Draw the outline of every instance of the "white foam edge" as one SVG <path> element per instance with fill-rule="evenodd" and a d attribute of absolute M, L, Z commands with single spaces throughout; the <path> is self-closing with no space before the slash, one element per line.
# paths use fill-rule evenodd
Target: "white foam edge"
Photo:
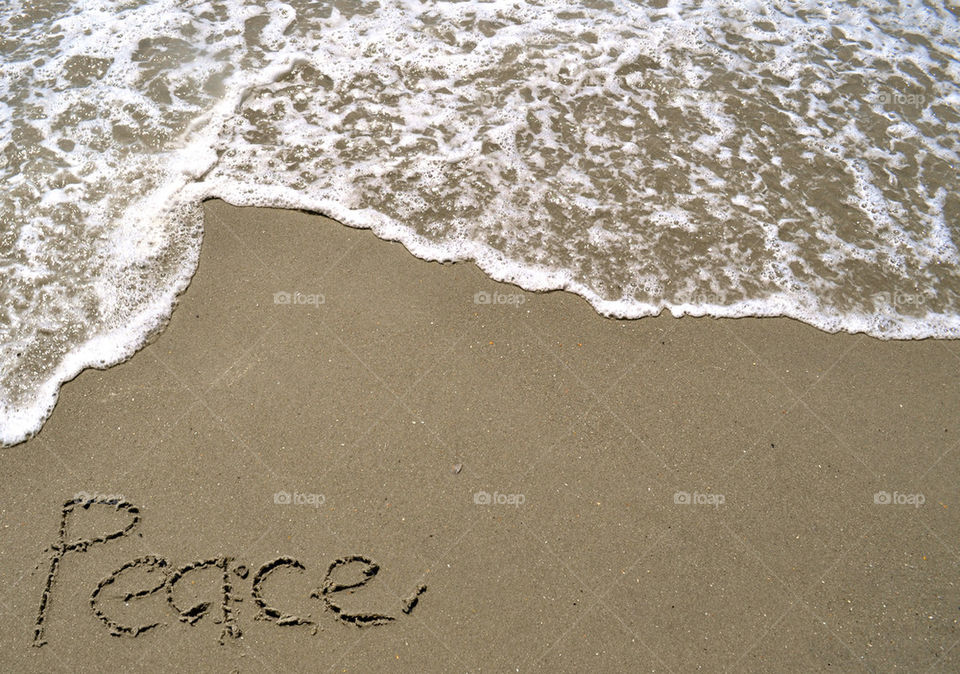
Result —
<path fill-rule="evenodd" d="M 39 433 L 56 406 L 61 387 L 87 369 L 106 369 L 127 360 L 147 344 L 154 335 L 165 327 L 177 303 L 179 296 L 186 290 L 198 266 L 200 246 L 191 246 L 182 272 L 172 285 L 118 328 L 93 336 L 68 353 L 51 375 L 40 387 L 32 404 L 25 408 L 6 410 L 0 429 L 0 446 L 11 446 L 24 442 Z"/>
<path fill-rule="evenodd" d="M 869 315 L 843 314 L 802 306 L 797 299 L 783 294 L 762 299 L 741 301 L 730 305 L 674 303 L 640 303 L 630 300 L 605 300 L 583 284 L 573 280 L 568 272 L 510 262 L 499 252 L 481 242 L 467 241 L 456 255 L 448 246 L 427 240 L 409 228 L 390 222 L 374 211 L 349 209 L 333 201 L 311 199 L 291 188 L 234 183 L 228 186 L 201 183 L 190 186 L 192 208 L 200 209 L 204 200 L 218 198 L 234 205 L 293 209 L 321 214 L 350 227 L 370 230 L 381 240 L 400 242 L 414 256 L 429 262 L 472 261 L 494 281 L 511 283 L 526 290 L 537 292 L 563 290 L 581 296 L 602 316 L 620 319 L 635 319 L 659 315 L 666 309 L 674 316 L 726 318 L 759 317 L 789 317 L 829 333 L 865 334 L 884 340 L 910 340 L 930 338 L 960 338 L 960 315 L 928 314 L 922 320 L 901 317 L 882 334 L 877 333 L 878 317 Z M 192 246 L 183 271 L 175 282 L 121 327 L 91 338 L 69 353 L 39 389 L 34 403 L 25 409 L 9 410 L 0 429 L 0 445 L 11 446 L 24 442 L 39 432 L 55 408 L 61 386 L 89 368 L 105 369 L 125 361 L 146 345 L 155 332 L 165 327 L 175 308 L 179 297 L 187 288 L 198 266 L 200 246 Z"/>
<path fill-rule="evenodd" d="M 798 297 L 782 293 L 759 299 L 743 300 L 727 305 L 660 302 L 655 304 L 626 300 L 606 300 L 586 285 L 574 280 L 569 272 L 509 261 L 502 253 L 478 241 L 457 242 L 461 249 L 455 254 L 448 245 L 427 240 L 410 228 L 390 221 L 376 211 L 348 209 L 331 200 L 313 199 L 289 187 L 233 183 L 228 186 L 212 185 L 206 197 L 221 199 L 233 205 L 295 209 L 324 215 L 344 225 L 360 229 L 369 229 L 380 239 L 400 242 L 414 256 L 427 261 L 450 262 L 473 261 L 491 280 L 513 284 L 523 289 L 536 292 L 563 290 L 581 296 L 602 316 L 620 319 L 634 319 L 659 315 L 666 309 L 676 318 L 683 316 L 725 318 L 761 317 L 786 317 L 800 321 L 828 333 L 864 334 L 883 340 L 960 339 L 960 315 L 931 313 L 919 318 L 896 316 L 885 319 L 877 315 L 841 313 L 820 305 L 811 293 L 809 305 L 804 305 Z M 886 326 L 882 333 L 877 328 L 881 322 Z"/>

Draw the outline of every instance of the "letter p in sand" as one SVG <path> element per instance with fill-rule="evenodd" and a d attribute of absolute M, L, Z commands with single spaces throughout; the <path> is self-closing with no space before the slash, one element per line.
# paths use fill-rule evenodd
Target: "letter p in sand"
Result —
<path fill-rule="evenodd" d="M 125 536 L 137 526 L 140 520 L 139 509 L 126 501 L 107 497 L 90 498 L 85 496 L 81 498 L 75 498 L 68 501 L 63 505 L 57 541 L 47 549 L 52 553 L 47 579 L 41 598 L 35 626 L 33 645 L 37 647 L 43 646 L 46 642 L 44 638 L 44 624 L 49 607 L 53 586 L 62 561 L 68 553 L 84 553 L 91 547 Z M 124 511 L 132 518 L 125 527 L 94 538 L 66 541 L 67 526 L 72 514 L 79 508 L 86 510 L 93 506 L 113 508 L 118 511 Z"/>

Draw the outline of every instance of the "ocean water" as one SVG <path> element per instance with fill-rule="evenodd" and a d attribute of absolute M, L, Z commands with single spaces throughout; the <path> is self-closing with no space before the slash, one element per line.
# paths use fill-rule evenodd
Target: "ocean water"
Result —
<path fill-rule="evenodd" d="M 831 332 L 862 332 L 883 339 L 960 338 L 960 9 L 955 2 L 824 0 L 473 1 L 365 0 L 6 0 L 0 4 L 0 325 L 0 443 L 16 443 L 35 432 L 52 410 L 60 384 L 85 368 L 123 361 L 164 325 L 197 265 L 202 232 L 201 201 L 216 196 L 235 204 L 303 208 L 404 243 L 415 255 L 432 260 L 474 260 L 492 277 L 533 289 L 566 289 L 584 296 L 602 315 L 636 318 L 661 313 L 724 316 L 790 316 Z"/>

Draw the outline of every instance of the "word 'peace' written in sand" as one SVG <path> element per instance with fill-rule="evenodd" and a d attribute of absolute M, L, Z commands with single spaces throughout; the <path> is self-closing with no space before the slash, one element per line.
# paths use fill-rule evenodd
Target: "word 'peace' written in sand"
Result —
<path fill-rule="evenodd" d="M 194 562 L 174 568 L 162 557 L 144 556 L 126 562 L 98 583 L 90 596 L 90 605 L 95 616 L 104 623 L 112 635 L 134 637 L 164 625 L 161 620 L 154 620 L 138 624 L 125 624 L 104 610 L 102 592 L 126 574 L 139 570 L 149 575 L 158 574 L 162 580 L 139 590 L 125 593 L 121 598 L 125 604 L 164 592 L 167 605 L 181 622 L 193 626 L 204 617 L 215 613 L 213 601 L 203 601 L 190 606 L 180 606 L 176 600 L 176 587 L 190 574 L 208 569 L 220 572 L 218 617 L 213 620 L 222 625 L 220 643 L 241 636 L 234 605 L 243 599 L 234 592 L 234 581 L 248 578 L 251 570 L 231 557 L 219 556 Z M 74 556 L 132 533 L 140 523 L 140 510 L 131 503 L 115 498 L 73 498 L 63 505 L 57 541 L 46 550 L 51 554 L 48 574 L 41 598 L 34 631 L 33 645 L 39 647 L 46 643 L 45 625 L 59 570 L 65 558 Z M 342 607 L 337 597 L 339 593 L 352 593 L 366 585 L 379 573 L 380 566 L 364 555 L 351 555 L 331 561 L 321 584 L 309 594 L 311 598 L 320 600 L 324 610 L 329 611 L 337 621 L 359 627 L 383 625 L 396 620 L 399 616 L 375 612 L 350 612 Z M 251 595 L 258 612 L 254 619 L 271 621 L 280 626 L 318 626 L 311 616 L 299 616 L 268 603 L 264 587 L 269 576 L 282 567 L 304 572 L 304 565 L 292 557 L 279 557 L 265 563 L 253 574 Z M 93 538 L 66 541 L 67 524 L 79 509 L 87 510 L 92 507 L 111 508 L 130 516 L 127 526 Z M 427 586 L 420 584 L 401 602 L 400 613 L 410 615 Z"/>

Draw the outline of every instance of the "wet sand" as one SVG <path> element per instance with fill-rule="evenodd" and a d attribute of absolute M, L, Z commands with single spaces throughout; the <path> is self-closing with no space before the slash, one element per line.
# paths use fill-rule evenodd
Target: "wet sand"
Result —
<path fill-rule="evenodd" d="M 473 264 L 440 265 L 415 259 L 403 247 L 311 214 L 208 203 L 200 267 L 165 331 L 128 362 L 104 371 L 86 371 L 63 388 L 58 406 L 37 438 L 2 451 L 4 473 L 0 511 L 0 657 L 6 668 L 34 671 L 183 668 L 217 671 L 681 671 L 690 669 L 748 671 L 956 671 L 960 665 L 960 423 L 960 342 L 885 342 L 859 335 L 829 335 L 790 319 L 604 319 L 576 295 L 530 293 L 488 280 Z"/>

